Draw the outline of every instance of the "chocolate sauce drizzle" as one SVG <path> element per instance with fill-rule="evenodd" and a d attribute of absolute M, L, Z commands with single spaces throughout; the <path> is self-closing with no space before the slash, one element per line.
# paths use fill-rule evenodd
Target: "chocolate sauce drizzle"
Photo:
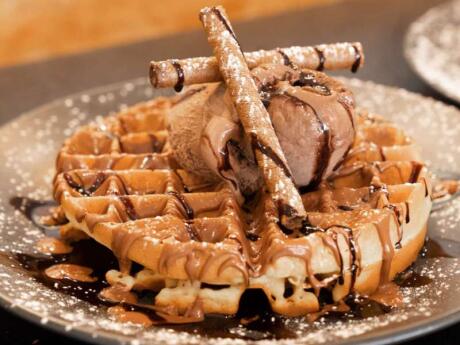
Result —
<path fill-rule="evenodd" d="M 343 229 L 347 236 L 349 244 L 349 248 L 351 256 L 351 267 L 350 269 L 351 275 L 350 292 L 355 284 L 357 273 L 358 268 L 357 257 L 357 248 L 353 233 L 351 228 L 347 226 L 337 224 L 333 224 L 324 230 L 328 230 L 334 228 L 339 228 Z M 338 283 L 343 284 L 343 272 L 344 270 L 343 265 L 343 261 L 341 258 L 341 278 Z"/>
<path fill-rule="evenodd" d="M 405 204 L 406 208 L 406 212 L 405 219 L 406 224 L 409 223 L 411 218 L 410 217 L 410 205 L 406 200 Z"/>
<path fill-rule="evenodd" d="M 362 57 L 358 48 L 354 45 L 353 44 L 353 48 L 355 52 L 355 60 L 351 68 L 351 72 L 354 73 L 356 73 L 358 70 L 361 64 L 361 61 Z"/>
<path fill-rule="evenodd" d="M 152 63 L 149 68 L 149 78 L 154 87 L 157 87 L 158 85 L 158 80 L 159 79 L 155 78 L 155 71 Z"/>
<path fill-rule="evenodd" d="M 100 187 L 107 177 L 105 173 L 101 172 L 98 172 L 94 181 L 92 185 L 87 189 L 87 194 L 88 192 L 90 196 L 91 195 Z"/>
<path fill-rule="evenodd" d="M 412 171 L 409 180 L 410 183 L 415 183 L 418 181 L 420 174 L 421 171 L 423 167 L 423 165 L 417 162 L 413 162 Z"/>
<path fill-rule="evenodd" d="M 194 213 L 193 209 L 187 202 L 184 196 L 180 193 L 176 191 L 169 191 L 168 194 L 173 196 L 176 198 L 183 208 L 187 219 L 190 220 L 194 218 Z"/>
<path fill-rule="evenodd" d="M 190 192 L 189 188 L 188 187 L 185 183 L 182 176 L 181 175 L 181 174 L 176 171 L 174 171 L 174 175 L 177 176 L 177 177 L 181 184 L 184 192 Z"/>
<path fill-rule="evenodd" d="M 247 239 L 253 242 L 254 242 L 260 239 L 260 236 L 254 233 L 248 232 L 246 232 L 245 235 Z"/>
<path fill-rule="evenodd" d="M 351 275 L 352 278 L 350 286 L 353 287 L 355 283 L 358 270 L 357 255 L 357 246 L 354 238 L 352 233 L 352 229 L 348 228 L 350 230 L 346 230 L 349 232 L 349 244 L 350 252 L 352 256 Z"/>
<path fill-rule="evenodd" d="M 200 237 L 195 228 L 193 224 L 189 221 L 188 221 L 184 223 L 185 227 L 186 230 L 191 240 L 198 241 L 200 241 Z"/>
<path fill-rule="evenodd" d="M 284 65 L 288 66 L 292 68 L 296 68 L 296 67 L 290 59 L 289 57 L 282 49 L 278 48 L 275 50 L 282 56 Z"/>
<path fill-rule="evenodd" d="M 299 79 L 297 80 L 292 84 L 293 86 L 308 87 L 312 88 L 315 91 L 325 96 L 330 96 L 332 93 L 329 87 L 326 85 L 319 82 L 318 81 L 313 74 L 309 73 L 306 73 L 302 71 L 299 75 Z"/>
<path fill-rule="evenodd" d="M 173 60 L 171 63 L 175 69 L 177 74 L 177 81 L 174 87 L 174 89 L 176 92 L 180 92 L 183 88 L 185 79 L 184 74 L 183 68 L 182 67 L 178 61 Z"/>
<path fill-rule="evenodd" d="M 107 177 L 105 173 L 103 172 L 98 172 L 94 181 L 91 186 L 90 186 L 86 189 L 83 185 L 75 181 L 72 176 L 68 173 L 64 173 L 63 176 L 69 186 L 73 189 L 79 193 L 84 196 L 90 196 L 100 187 Z"/>
<path fill-rule="evenodd" d="M 230 33 L 236 42 L 242 55 L 244 60 L 246 61 L 246 58 L 239 42 L 236 36 L 236 35 L 230 25 L 230 24 L 223 15 L 220 10 L 216 7 L 212 7 L 211 10 L 217 17 L 221 23 L 225 26 L 226 30 Z"/>
<path fill-rule="evenodd" d="M 87 196 L 91 195 L 85 190 L 84 186 L 75 181 L 70 174 L 66 172 L 66 173 L 63 174 L 63 176 L 69 186 L 73 189 L 81 194 L 82 195 Z"/>
<path fill-rule="evenodd" d="M 397 226 L 398 238 L 397 242 L 394 243 L 394 247 L 397 249 L 401 249 L 402 247 L 403 230 L 402 225 L 401 214 L 400 210 L 397 206 L 392 204 L 388 204 L 383 207 L 389 209 L 392 211 L 397 222 Z M 407 208 L 406 211 L 405 220 L 407 224 L 411 220 L 409 219 L 407 214 L 408 210 Z M 407 201 L 405 205 L 408 205 Z"/>
<path fill-rule="evenodd" d="M 278 221 L 277 224 L 278 226 L 284 234 L 288 236 L 293 234 L 294 232 L 294 230 L 292 229 L 290 229 L 284 226 L 281 221 Z M 282 213 L 284 212 L 280 210 L 280 215 L 284 214 Z"/>
<path fill-rule="evenodd" d="M 323 71 L 324 69 L 325 59 L 324 52 L 318 48 L 316 47 L 314 47 L 316 54 L 317 52 L 319 63 L 316 69 L 318 71 Z"/>
<path fill-rule="evenodd" d="M 323 134 L 323 142 L 318 157 L 314 177 L 308 186 L 299 186 L 300 193 L 304 193 L 312 190 L 318 186 L 321 181 L 324 174 L 329 165 L 330 157 L 332 153 L 331 142 L 331 133 L 327 124 L 323 121 L 321 117 L 313 106 L 302 99 L 286 92 L 283 92 L 278 95 L 283 95 L 292 99 L 296 105 L 309 107 L 319 123 L 320 129 Z M 299 78 L 292 83 L 292 86 L 297 87 L 307 87 L 320 94 L 326 96 L 332 95 L 331 89 L 326 85 L 318 81 L 312 73 L 307 73 L 303 71 L 299 73 Z M 276 87 L 273 85 L 262 85 L 260 91 L 261 99 L 267 109 L 270 104 L 270 100 L 273 94 L 276 94 Z M 340 103 L 346 108 L 353 126 L 354 126 L 353 117 L 348 106 L 347 105 Z"/>
<path fill-rule="evenodd" d="M 71 254 L 37 257 L 18 253 L 14 254 L 4 253 L 0 254 L 3 260 L 10 260 L 12 265 L 20 265 L 30 276 L 51 289 L 72 296 L 101 308 L 105 308 L 115 304 L 101 298 L 100 291 L 108 286 L 105 280 L 105 274 L 108 270 L 117 268 L 117 261 L 112 252 L 97 242 L 90 240 L 83 240 L 74 244 L 74 250 Z M 130 305 L 126 303 L 120 304 L 127 309 L 138 311 L 146 314 L 159 327 L 213 337 L 237 338 L 248 340 L 297 338 L 296 334 L 289 325 L 283 322 L 284 318 L 273 313 L 266 296 L 260 289 L 247 290 L 242 296 L 236 316 L 220 317 L 209 315 L 203 321 L 198 324 L 187 324 L 167 325 L 155 311 L 148 305 L 142 308 L 142 304 Z M 327 312 L 322 316 L 332 321 L 337 320 L 363 319 L 369 317 L 376 316 L 390 312 L 393 308 L 363 297 L 352 295 L 344 300 L 351 310 Z M 94 270 L 93 276 L 98 278 L 96 282 L 92 283 L 75 282 L 67 279 L 61 280 L 51 279 L 44 274 L 45 269 L 57 263 L 70 263 L 88 267 Z M 433 281 L 428 277 L 419 274 L 413 267 L 397 276 L 395 282 L 402 287 L 416 287 L 429 285 Z M 434 258 L 441 257 L 452 257 L 443 250 L 443 242 L 438 243 L 430 239 L 426 245 L 425 256 Z M 155 293 L 150 292 L 136 293 L 140 302 L 144 300 L 150 302 L 155 297 Z M 327 289 L 322 289 L 323 293 L 319 297 L 322 306 L 332 299 L 327 294 Z M 350 237 L 350 250 L 355 262 L 356 252 L 353 238 Z M 287 282 L 284 292 L 286 296 L 290 296 L 292 287 Z M 201 288 L 218 289 L 221 287 L 204 283 Z M 352 266 L 353 276 L 358 267 Z M 239 329 L 238 333 L 232 332 L 233 329 Z"/>
<path fill-rule="evenodd" d="M 337 208 L 343 211 L 353 211 L 354 209 L 353 207 L 346 205 L 338 205 Z"/>
<path fill-rule="evenodd" d="M 126 212 L 128 216 L 131 220 L 135 220 L 140 218 L 136 211 L 132 202 L 129 197 L 125 196 L 118 196 L 119 199 L 123 204 L 125 208 Z"/>
<path fill-rule="evenodd" d="M 302 226 L 299 230 L 302 235 L 307 236 L 313 233 L 318 232 L 324 232 L 325 230 L 325 229 L 315 226 L 312 225 L 308 217 L 307 215 L 307 218 L 302 222 Z"/>
<path fill-rule="evenodd" d="M 225 27 L 233 37 L 236 41 L 238 41 L 235 34 L 230 25 L 219 9 L 215 7 L 212 7 L 211 11 L 215 14 Z"/>
<path fill-rule="evenodd" d="M 320 232 L 325 233 L 329 230 L 336 228 L 342 229 L 346 236 L 348 240 L 350 253 L 351 257 L 351 265 L 350 269 L 351 277 L 350 292 L 353 287 L 356 279 L 358 269 L 357 254 L 357 246 L 353 234 L 352 230 L 350 227 L 338 224 L 334 224 L 329 226 L 325 228 L 318 227 L 313 225 L 308 218 L 303 221 L 302 227 L 298 231 L 304 235 L 305 237 L 313 233 Z M 339 255 L 339 260 L 338 264 L 340 267 L 340 276 L 337 282 L 342 285 L 344 281 L 343 276 L 344 271 L 343 262 L 341 255 Z M 326 236 L 332 236 L 332 238 L 336 244 L 338 250 L 337 238 L 337 234 L 335 231 L 332 235 L 328 234 Z M 282 231 L 286 234 L 285 230 L 281 227 L 280 227 Z"/>
<path fill-rule="evenodd" d="M 258 137 L 256 133 L 251 132 L 250 134 L 251 142 L 252 147 L 254 151 L 258 150 L 266 156 L 270 158 L 276 165 L 282 169 L 284 173 L 287 177 L 292 179 L 292 175 L 290 170 L 285 163 L 271 147 L 263 143 Z"/>
<path fill-rule="evenodd" d="M 16 210 L 20 212 L 30 221 L 39 228 L 43 230 L 48 230 L 51 228 L 45 225 L 40 222 L 41 216 L 48 216 L 52 208 L 57 206 L 56 202 L 52 200 L 36 200 L 29 198 L 16 196 L 18 197 L 12 197 L 9 201 L 10 205 Z"/>

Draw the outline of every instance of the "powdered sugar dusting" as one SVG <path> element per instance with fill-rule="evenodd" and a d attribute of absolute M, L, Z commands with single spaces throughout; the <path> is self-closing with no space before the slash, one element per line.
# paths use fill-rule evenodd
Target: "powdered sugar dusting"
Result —
<path fill-rule="evenodd" d="M 460 45 L 460 1 L 453 1 L 431 9 L 411 25 L 406 38 L 405 51 L 407 58 L 414 69 L 426 82 L 449 97 L 460 102 L 460 52 L 458 48 Z"/>
<path fill-rule="evenodd" d="M 49 201 L 55 155 L 64 139 L 78 127 L 99 116 L 166 92 L 152 91 L 146 80 L 142 79 L 95 90 L 63 99 L 41 107 L 0 128 L 0 160 L 4 167 L 0 184 L 3 194 L 0 204 L 0 276 L 2 280 L 0 287 L 0 298 L 12 311 L 19 312 L 48 327 L 52 327 L 81 336 L 90 341 L 132 344 L 175 344 L 179 343 L 196 344 L 247 344 L 247 339 L 211 339 L 192 333 L 179 332 L 161 327 L 146 329 L 133 324 L 120 324 L 108 316 L 104 308 L 96 307 L 76 298 L 46 288 L 10 258 L 13 253 L 37 254 L 34 249 L 34 242 L 44 234 L 9 203 L 10 198 L 23 197 Z M 390 335 L 453 314 L 459 315 L 460 266 L 456 256 L 460 255 L 460 246 L 456 240 L 460 235 L 460 200 L 454 200 L 432 214 L 430 222 L 430 235 L 445 244 L 446 252 L 453 258 L 421 258 L 416 265 L 416 270 L 419 274 L 433 279 L 432 283 L 423 286 L 403 288 L 404 306 L 387 314 L 362 320 L 356 319 L 333 321 L 322 318 L 313 323 L 298 319 L 285 320 L 286 326 L 299 336 L 295 339 L 274 340 L 270 339 L 259 340 L 259 344 L 336 343 L 355 342 L 377 332 L 384 335 Z M 451 173 L 460 172 L 460 163 L 458 110 L 408 92 L 354 80 L 345 80 L 355 91 L 358 104 L 389 116 L 392 120 L 401 124 L 417 139 L 425 155 L 430 161 L 433 169 Z M 247 331 L 241 326 L 228 331 L 235 335 L 245 336 Z"/>
<path fill-rule="evenodd" d="M 247 135 L 253 134 L 259 140 L 271 149 L 284 164 L 287 162 L 278 139 L 273 128 L 270 117 L 261 100 L 256 86 L 251 74 L 245 58 L 233 31 L 229 26 L 223 8 L 206 8 L 202 10 L 200 18 L 207 33 L 209 43 L 213 46 L 220 70 L 231 96 L 234 105 L 237 110 L 240 120 Z M 286 204 L 295 212 L 295 216 L 305 217 L 305 211 L 299 194 L 292 180 L 278 164 L 259 149 L 256 153 L 257 163 L 261 170 L 266 185 L 274 200 Z"/>

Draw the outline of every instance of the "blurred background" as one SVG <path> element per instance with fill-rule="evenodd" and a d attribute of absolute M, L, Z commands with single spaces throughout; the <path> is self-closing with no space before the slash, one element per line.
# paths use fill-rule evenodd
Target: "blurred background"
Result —
<path fill-rule="evenodd" d="M 429 9 L 447 0 L 184 0 L 0 0 L 0 124 L 34 107 L 60 97 L 91 88 L 137 77 L 148 77 L 148 61 L 210 55 L 211 51 L 198 19 L 199 10 L 203 7 L 221 4 L 226 8 L 242 47 L 246 51 L 279 47 L 350 41 L 361 41 L 364 47 L 366 62 L 357 77 L 404 88 L 444 100 L 444 96 L 434 92 L 412 71 L 403 54 L 404 36 L 410 24 Z M 339 71 L 341 75 L 350 76 L 349 71 Z"/>
<path fill-rule="evenodd" d="M 313 6 L 328 4 L 337 0 L 223 0 L 219 1 L 201 0 L 175 1 L 146 0 L 0 0 L 0 67 L 30 62 L 63 55 L 84 52 L 92 49 L 127 43 L 199 28 L 200 24 L 197 17 L 200 7 L 223 4 L 232 20 L 247 20 Z"/>

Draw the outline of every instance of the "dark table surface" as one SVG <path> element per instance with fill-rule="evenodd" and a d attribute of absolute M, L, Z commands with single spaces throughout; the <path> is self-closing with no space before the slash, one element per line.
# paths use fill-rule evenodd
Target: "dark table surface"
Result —
<path fill-rule="evenodd" d="M 234 27 L 243 48 L 247 51 L 278 46 L 302 45 L 348 41 L 361 41 L 364 45 L 366 57 L 366 65 L 356 76 L 362 79 L 371 80 L 379 83 L 400 87 L 442 100 L 447 103 L 451 102 L 427 86 L 412 72 L 404 59 L 402 51 L 404 35 L 410 23 L 431 7 L 440 4 L 442 0 L 349 0 L 344 2 L 287 13 L 271 18 L 265 18 L 247 22 L 235 23 Z M 203 32 L 197 31 L 116 47 L 30 64 L 0 69 L 0 125 L 22 113 L 54 99 L 93 87 L 147 75 L 148 61 L 175 57 L 179 58 L 193 56 L 207 55 L 211 52 Z M 0 309 L 0 344 L 81 344 L 81 343 L 56 334 L 21 319 Z M 459 343 L 460 325 L 455 325 L 430 335 L 414 340 L 410 344 L 447 344 L 451 345 Z"/>

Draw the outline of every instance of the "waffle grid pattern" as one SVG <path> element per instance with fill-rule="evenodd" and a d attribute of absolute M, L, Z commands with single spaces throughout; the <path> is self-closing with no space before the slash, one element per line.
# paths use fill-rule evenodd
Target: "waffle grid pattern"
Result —
<path fill-rule="evenodd" d="M 352 291 L 365 294 L 374 291 L 381 281 L 389 279 L 409 265 L 422 244 L 410 248 L 411 237 L 425 237 L 423 232 L 431 203 L 429 179 L 415 147 L 403 131 L 378 116 L 360 110 L 357 120 L 357 137 L 354 145 L 333 177 L 316 191 L 301 195 L 308 214 L 308 223 L 299 231 L 290 231 L 278 225 L 275 206 L 267 195 L 262 195 L 248 207 L 239 205 L 230 188 L 223 184 L 210 184 L 198 177 L 181 169 L 168 145 L 165 115 L 173 102 L 167 99 L 158 99 L 131 108 L 117 115 L 79 129 L 64 145 L 57 159 L 57 173 L 54 183 L 54 194 L 69 222 L 68 227 L 80 230 L 111 249 L 120 261 L 120 272 L 111 274 L 109 282 L 126 284 L 126 277 L 131 277 L 130 289 L 156 289 L 155 306 L 173 305 L 184 314 L 199 298 L 206 313 L 232 314 L 237 311 L 240 297 L 247 288 L 261 288 L 266 294 L 275 312 L 287 315 L 299 315 L 319 310 L 320 306 L 318 298 L 321 288 L 330 290 L 334 300 L 338 301 Z M 145 267 L 134 276 L 130 271 L 131 260 Z M 406 250 L 405 258 L 395 259 Z M 422 215 L 411 218 L 410 213 Z"/>

